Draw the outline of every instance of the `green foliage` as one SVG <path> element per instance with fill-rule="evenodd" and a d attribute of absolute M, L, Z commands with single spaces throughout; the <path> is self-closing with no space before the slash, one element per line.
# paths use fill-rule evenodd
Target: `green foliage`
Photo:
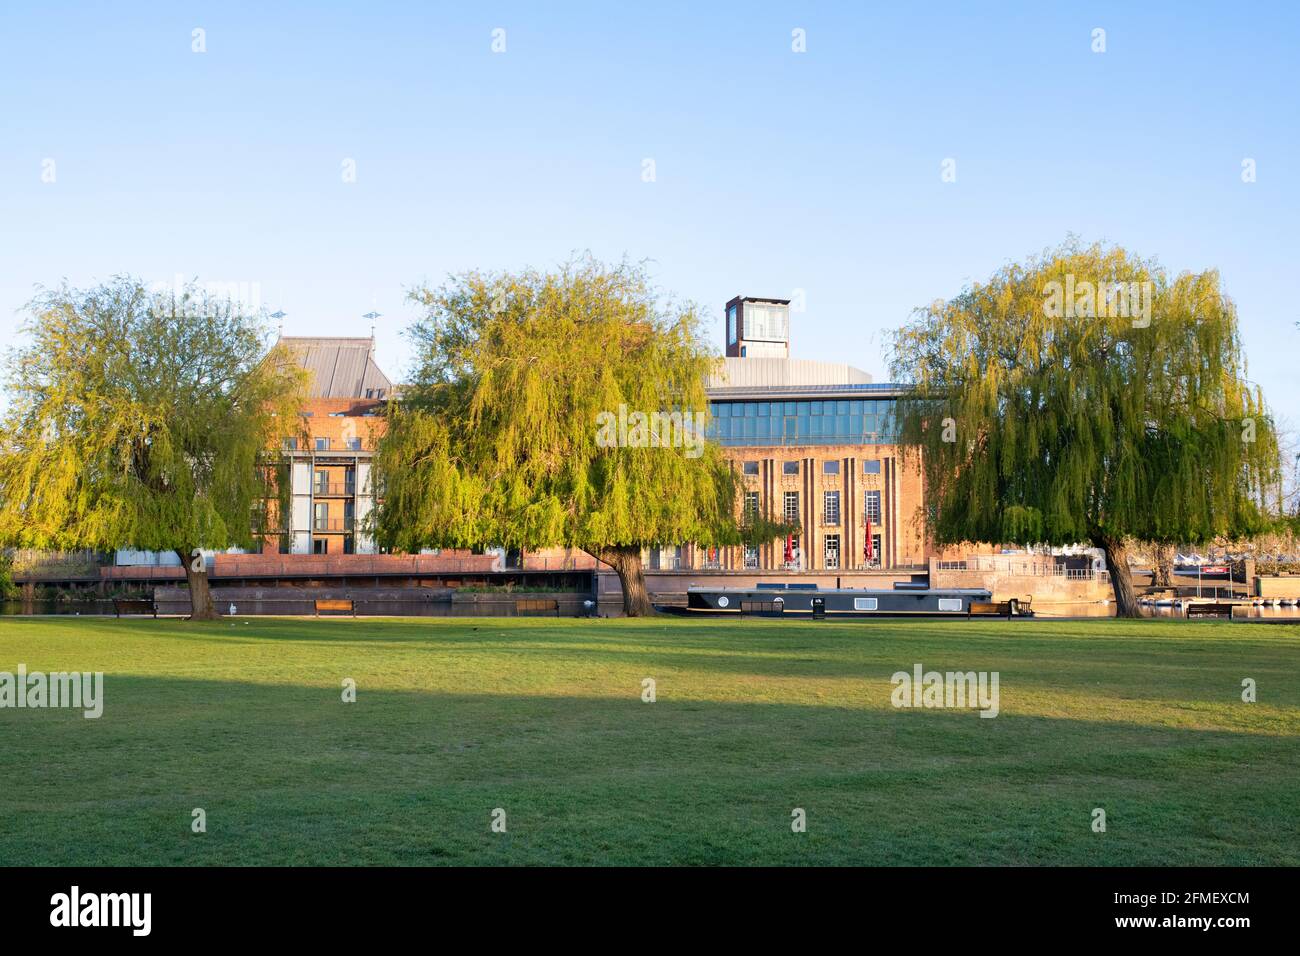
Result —
<path fill-rule="evenodd" d="M 19 590 L 13 579 L 13 564 L 12 555 L 6 551 L 0 551 L 0 600 L 9 600 L 18 596 Z"/>
<path fill-rule="evenodd" d="M 427 313 L 410 331 L 418 353 L 417 369 L 379 444 L 376 465 L 386 499 L 378 512 L 377 537 L 385 545 L 410 552 L 425 546 L 472 547 L 495 545 L 523 548 L 570 546 L 594 552 L 606 547 L 688 542 L 722 543 L 739 535 L 735 523 L 736 478 L 716 447 L 701 440 L 696 447 L 603 447 L 597 439 L 601 413 L 616 415 L 620 406 L 645 413 L 707 414 L 705 379 L 715 360 L 704 344 L 696 310 L 660 301 L 642 270 L 626 264 L 610 267 L 585 258 L 551 274 L 530 271 L 514 275 L 463 274 L 437 289 L 419 289 L 411 295 Z"/>
<path fill-rule="evenodd" d="M 1221 290 L 1217 271 L 1171 276 L 1154 262 L 1138 259 L 1123 250 L 1069 244 L 1023 264 L 1011 265 L 954 299 L 920 311 L 895 337 L 893 374 L 916 389 L 898 405 L 901 440 L 922 455 L 928 496 L 938 505 L 930 529 L 939 544 L 973 541 L 1063 544 L 1132 537 L 1151 542 L 1203 543 L 1217 536 L 1254 533 L 1268 526 L 1280 477 L 1274 423 L 1261 395 L 1246 379 L 1234 304 Z M 1049 308 L 1054 282 L 1081 290 L 1083 284 L 1147 283 L 1149 314 L 1120 314 L 1119 301 L 1098 300 L 1091 317 L 1080 299 L 1073 315 Z"/>
<path fill-rule="evenodd" d="M 7 382 L 10 406 L 0 431 L 0 541 L 23 547 L 111 549 L 126 546 L 160 550 L 252 546 L 271 477 L 261 460 L 281 435 L 296 433 L 303 375 L 280 351 L 265 357 L 263 325 L 234 306 L 188 290 L 182 295 L 152 293 L 136 280 L 120 278 L 90 290 L 44 290 L 28 307 L 27 344 L 9 355 Z"/>

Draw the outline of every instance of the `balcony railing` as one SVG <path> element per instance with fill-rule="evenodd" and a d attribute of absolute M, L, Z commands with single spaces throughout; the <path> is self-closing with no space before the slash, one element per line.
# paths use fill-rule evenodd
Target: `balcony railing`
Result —
<path fill-rule="evenodd" d="M 342 518 L 315 518 L 312 522 L 312 530 L 318 532 L 330 532 L 353 531 L 355 520 L 352 516 Z"/>
<path fill-rule="evenodd" d="M 355 482 L 313 482 L 312 487 L 312 493 L 316 496 L 353 496 L 356 492 Z"/>

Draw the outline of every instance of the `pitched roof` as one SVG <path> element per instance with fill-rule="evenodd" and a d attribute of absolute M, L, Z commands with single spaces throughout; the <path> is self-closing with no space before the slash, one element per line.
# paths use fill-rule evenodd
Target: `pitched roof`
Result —
<path fill-rule="evenodd" d="M 294 337 L 282 336 L 278 342 L 291 350 L 301 365 L 311 373 L 309 398 L 390 398 L 393 388 L 392 382 L 373 361 L 374 337 L 357 338 L 343 337 Z"/>

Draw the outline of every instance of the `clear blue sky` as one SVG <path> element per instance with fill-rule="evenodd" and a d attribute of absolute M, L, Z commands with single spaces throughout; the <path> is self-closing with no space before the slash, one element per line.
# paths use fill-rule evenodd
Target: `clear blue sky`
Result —
<path fill-rule="evenodd" d="M 550 266 L 577 251 L 649 261 L 661 286 L 708 308 L 720 346 L 723 302 L 735 294 L 782 296 L 805 289 L 808 309 L 793 319 L 795 356 L 850 361 L 884 378 L 883 336 L 918 306 L 1067 237 L 1117 242 L 1179 270 L 1218 267 L 1240 308 L 1251 373 L 1281 415 L 1300 419 L 1297 221 L 1300 217 L 1300 5 L 1224 3 L 829 4 L 575 3 L 5 3 L 0 21 L 0 333 L 8 341 L 35 283 L 90 283 L 121 271 L 168 283 L 174 275 L 257 284 L 268 310 L 284 309 L 289 334 L 366 334 L 365 311 L 380 311 L 380 364 L 399 377 L 409 356 L 399 331 L 414 317 L 403 291 L 458 270 Z M 807 53 L 791 52 L 791 29 L 806 29 Z M 956 159 L 957 182 L 940 182 L 943 159 Z M 1258 182 L 1241 182 L 1241 161 L 1256 160 Z M 492 53 L 492 29 L 505 28 L 506 53 Z M 1106 53 L 1093 53 L 1091 31 L 1106 29 Z M 206 30 L 206 53 L 191 52 L 193 29 Z M 343 183 L 342 162 L 355 159 L 357 182 Z M 642 182 L 643 159 L 655 160 L 656 182 Z M 42 183 L 43 160 L 54 159 L 56 182 Z"/>

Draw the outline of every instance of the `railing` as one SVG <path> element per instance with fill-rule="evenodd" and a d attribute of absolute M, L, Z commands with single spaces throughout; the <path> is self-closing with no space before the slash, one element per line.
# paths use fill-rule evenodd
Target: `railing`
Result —
<path fill-rule="evenodd" d="M 312 494 L 316 496 L 353 496 L 356 492 L 354 482 L 317 482 L 312 484 Z"/>
<path fill-rule="evenodd" d="M 323 519 L 317 518 L 312 520 L 312 530 L 321 532 L 340 531 L 353 531 L 355 520 L 352 516 L 351 517 L 335 518 Z"/>
<path fill-rule="evenodd" d="M 1012 558 L 997 556 L 972 556 L 960 561 L 935 561 L 935 571 L 983 571 L 1011 575 L 1037 577 L 1063 577 L 1069 580 L 1108 580 L 1109 571 L 1090 568 L 1071 568 L 1063 564 L 1054 562 L 1049 559 L 1035 560 L 1020 557 Z"/>

